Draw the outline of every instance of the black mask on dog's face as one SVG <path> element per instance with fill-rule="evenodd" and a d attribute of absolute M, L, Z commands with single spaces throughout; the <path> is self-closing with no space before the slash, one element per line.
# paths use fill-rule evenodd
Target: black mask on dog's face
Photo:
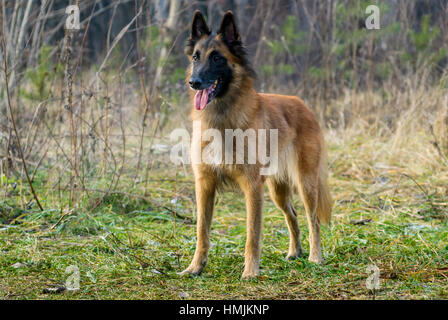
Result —
<path fill-rule="evenodd" d="M 218 34 L 212 34 L 204 19 L 203 15 L 197 10 L 193 19 L 190 36 L 185 52 L 190 56 L 191 62 L 191 72 L 188 83 L 192 89 L 197 90 L 195 97 L 195 107 L 199 110 L 204 110 L 208 104 L 216 98 L 222 97 L 227 93 L 230 84 L 233 78 L 233 72 L 229 60 L 245 61 L 243 57 L 238 57 L 238 52 L 244 54 L 239 35 L 233 15 L 230 11 L 223 18 Z"/>

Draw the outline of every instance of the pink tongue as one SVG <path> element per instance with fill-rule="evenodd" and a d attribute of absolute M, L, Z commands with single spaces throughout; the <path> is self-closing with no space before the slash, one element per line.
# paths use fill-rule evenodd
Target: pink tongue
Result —
<path fill-rule="evenodd" d="M 208 100 L 208 90 L 206 89 L 202 90 L 197 91 L 194 99 L 195 101 L 195 108 L 198 110 L 203 110 L 206 108 Z"/>

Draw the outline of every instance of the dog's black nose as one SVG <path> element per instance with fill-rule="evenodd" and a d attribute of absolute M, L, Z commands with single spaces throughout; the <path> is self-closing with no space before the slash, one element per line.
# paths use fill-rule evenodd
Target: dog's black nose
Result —
<path fill-rule="evenodd" d="M 202 80 L 198 77 L 191 77 L 189 83 L 191 87 L 192 88 L 197 90 L 201 88 L 202 84 Z"/>

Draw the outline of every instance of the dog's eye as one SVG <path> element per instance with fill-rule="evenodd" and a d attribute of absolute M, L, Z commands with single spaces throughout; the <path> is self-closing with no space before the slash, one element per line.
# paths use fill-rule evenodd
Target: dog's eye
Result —
<path fill-rule="evenodd" d="M 199 54 L 197 53 L 195 54 L 194 54 L 192 58 L 194 62 L 195 61 L 198 61 L 199 59 Z"/>
<path fill-rule="evenodd" d="M 214 62 L 218 62 L 222 61 L 222 57 L 218 55 L 214 55 L 216 56 L 213 56 L 213 60 Z"/>

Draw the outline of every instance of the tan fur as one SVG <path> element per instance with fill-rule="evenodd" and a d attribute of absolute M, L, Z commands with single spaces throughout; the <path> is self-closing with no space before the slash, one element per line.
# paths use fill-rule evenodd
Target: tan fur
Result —
<path fill-rule="evenodd" d="M 193 165 L 195 180 L 198 216 L 197 227 L 197 248 L 191 264 L 182 274 L 200 274 L 205 266 L 209 244 L 209 236 L 214 204 L 215 190 L 225 181 L 233 181 L 240 187 L 245 196 L 247 215 L 247 236 L 245 254 L 245 265 L 243 279 L 259 275 L 259 263 L 261 251 L 261 237 L 264 182 L 267 182 L 271 198 L 284 215 L 289 229 L 290 239 L 288 259 L 300 257 L 302 253 L 297 215 L 291 203 L 290 197 L 294 189 L 298 191 L 304 204 L 308 222 L 310 247 L 309 260 L 318 263 L 322 261 L 320 242 L 320 223 L 330 223 L 332 203 L 327 184 L 327 178 L 324 141 L 322 132 L 312 111 L 298 97 L 258 93 L 253 88 L 253 80 L 237 58 L 221 43 L 219 34 L 212 43 L 214 50 L 218 50 L 226 57 L 233 72 L 233 80 L 227 93 L 221 98 L 217 98 L 210 103 L 205 110 L 199 111 L 192 107 L 191 119 L 201 121 L 201 131 L 213 128 L 221 131 L 224 138 L 224 129 L 278 129 L 279 172 L 272 176 L 260 176 L 261 163 L 252 164 L 212 165 L 202 163 Z M 211 49 L 204 47 L 205 39 L 196 42 L 195 48 L 209 53 Z M 193 134 L 193 143 L 200 143 L 202 150 L 209 142 L 201 141 L 201 136 Z M 195 92 L 191 90 L 192 99 Z"/>

